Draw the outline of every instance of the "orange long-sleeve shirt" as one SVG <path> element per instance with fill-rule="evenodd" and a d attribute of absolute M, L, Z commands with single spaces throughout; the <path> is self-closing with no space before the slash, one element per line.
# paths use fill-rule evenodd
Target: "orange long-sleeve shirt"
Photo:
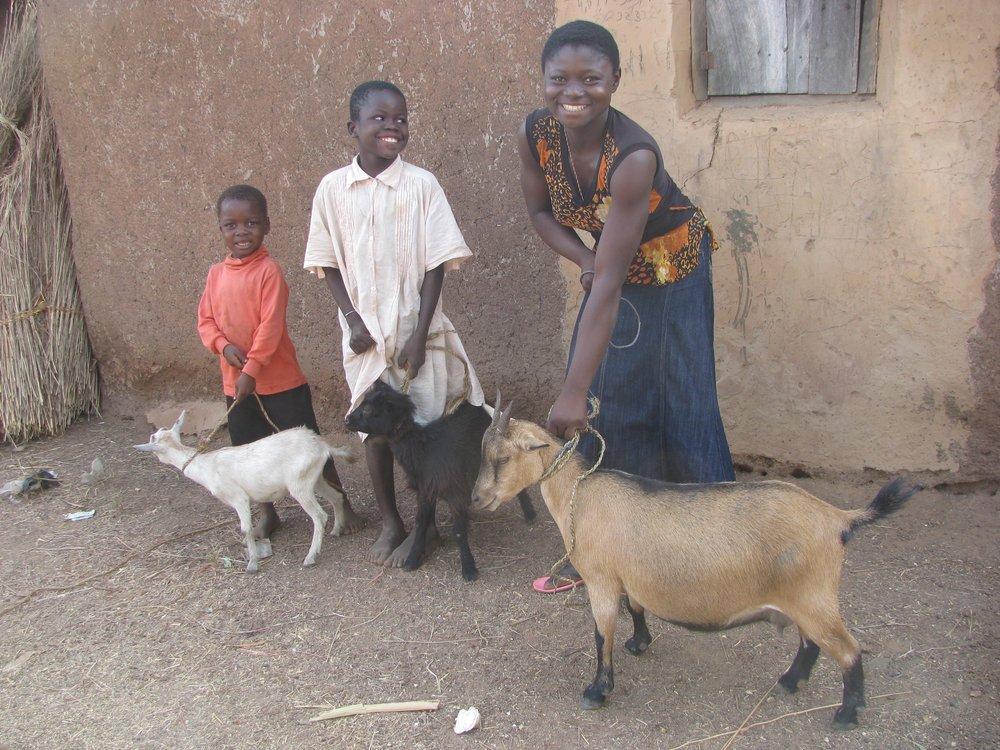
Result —
<path fill-rule="evenodd" d="M 295 350 L 287 331 L 285 316 L 289 292 L 280 267 L 269 255 L 265 247 L 242 259 L 229 257 L 211 267 L 198 310 L 198 333 L 204 345 L 219 357 L 225 395 L 235 396 L 235 383 L 241 371 L 227 362 L 221 353 L 228 344 L 234 344 L 246 352 L 247 360 L 242 371 L 256 379 L 256 391 L 262 395 L 274 394 L 297 387 L 307 382 L 297 360 Z"/>

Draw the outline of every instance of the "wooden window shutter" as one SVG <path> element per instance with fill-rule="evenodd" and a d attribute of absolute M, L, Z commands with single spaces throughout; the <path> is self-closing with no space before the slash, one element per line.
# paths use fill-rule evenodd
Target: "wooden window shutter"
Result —
<path fill-rule="evenodd" d="M 775 93 L 785 93 L 787 89 L 786 38 L 785 0 L 707 0 L 707 50 L 712 57 L 715 66 L 708 71 L 708 95 L 737 95 Z"/>
<path fill-rule="evenodd" d="M 879 0 L 692 0 L 692 62 L 696 98 L 703 99 L 709 96 L 761 94 L 832 94 L 873 93 L 875 86 Z"/>

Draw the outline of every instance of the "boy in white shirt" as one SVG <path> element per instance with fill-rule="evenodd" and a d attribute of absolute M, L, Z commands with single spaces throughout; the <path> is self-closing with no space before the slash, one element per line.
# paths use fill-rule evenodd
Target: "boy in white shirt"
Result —
<path fill-rule="evenodd" d="M 356 407 L 374 382 L 381 379 L 398 390 L 408 374 L 417 422 L 428 422 L 441 417 L 450 398 L 463 392 L 466 367 L 470 386 L 468 402 L 483 405 L 483 391 L 453 326 L 441 310 L 440 296 L 445 274 L 471 255 L 440 185 L 431 173 L 400 159 L 408 139 L 406 98 L 394 84 L 371 80 L 357 87 L 351 95 L 349 132 L 358 142 L 359 155 L 349 165 L 324 176 L 314 196 L 304 267 L 325 279 L 338 307 L 343 337 L 343 362 L 352 400 L 348 413 Z M 383 524 L 382 531 L 369 553 L 369 560 L 401 568 L 412 546 L 396 507 L 392 454 L 386 439 L 368 435 L 365 440 L 366 458 Z M 458 357 L 427 347 L 429 337 Z M 437 528 L 432 525 L 428 533 L 428 547 L 437 539 Z"/>

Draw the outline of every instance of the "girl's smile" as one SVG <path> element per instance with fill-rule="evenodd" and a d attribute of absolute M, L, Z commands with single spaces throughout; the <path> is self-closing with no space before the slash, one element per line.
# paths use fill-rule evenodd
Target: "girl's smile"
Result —
<path fill-rule="evenodd" d="M 545 101 L 552 114 L 568 129 L 578 129 L 586 126 L 605 114 L 610 106 L 612 96 L 619 84 L 620 73 L 612 68 L 612 64 L 606 55 L 590 47 L 567 45 L 560 49 L 546 62 L 544 70 Z"/>

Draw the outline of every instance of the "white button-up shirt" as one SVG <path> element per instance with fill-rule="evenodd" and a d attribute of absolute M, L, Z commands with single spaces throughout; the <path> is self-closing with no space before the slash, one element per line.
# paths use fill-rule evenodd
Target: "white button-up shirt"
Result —
<path fill-rule="evenodd" d="M 360 356 L 351 351 L 349 322 L 339 314 L 343 335 L 342 350 L 346 378 L 351 391 L 351 410 L 356 407 L 372 384 L 380 378 L 399 389 L 405 374 L 395 365 L 398 353 L 416 327 L 419 314 L 420 290 L 425 273 L 443 264 L 449 272 L 471 255 L 440 185 L 430 172 L 398 159 L 375 178 L 364 172 L 356 161 L 323 177 L 314 197 L 304 268 L 323 277 L 323 267 L 339 269 L 353 303 L 377 345 Z M 426 423 L 442 416 L 449 399 L 462 393 L 466 366 L 470 381 L 469 403 L 483 405 L 483 391 L 460 340 L 439 303 L 430 324 L 428 346 L 444 346 L 462 360 L 431 348 L 408 393 L 415 403 L 417 421 Z"/>

